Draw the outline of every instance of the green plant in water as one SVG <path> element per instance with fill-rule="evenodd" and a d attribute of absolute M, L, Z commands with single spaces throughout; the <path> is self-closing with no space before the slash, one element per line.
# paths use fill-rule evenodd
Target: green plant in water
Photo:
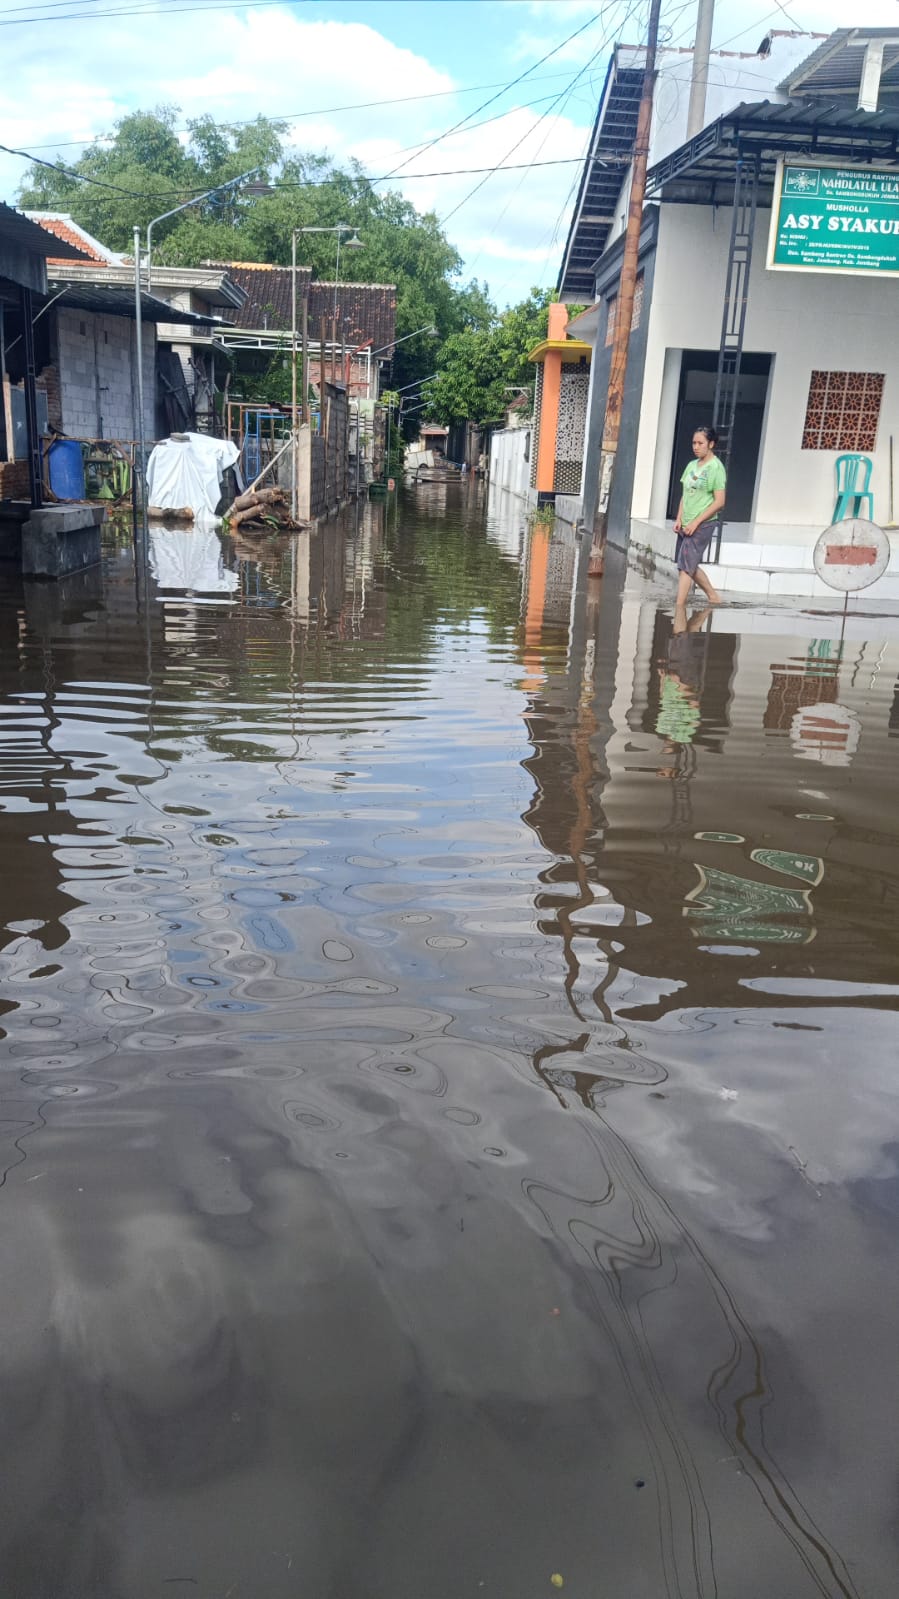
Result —
<path fill-rule="evenodd" d="M 530 520 L 532 526 L 546 526 L 550 527 L 554 525 L 555 517 L 555 512 L 554 505 L 550 503 L 546 503 L 537 507 L 532 513 Z"/>

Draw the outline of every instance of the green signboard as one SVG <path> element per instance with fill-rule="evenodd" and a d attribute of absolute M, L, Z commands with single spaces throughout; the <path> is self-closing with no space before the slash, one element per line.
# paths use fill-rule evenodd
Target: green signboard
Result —
<path fill-rule="evenodd" d="M 899 274 L 899 171 L 864 166 L 834 167 L 781 161 L 778 166 L 774 192 L 767 264 L 772 269 L 888 276 Z"/>

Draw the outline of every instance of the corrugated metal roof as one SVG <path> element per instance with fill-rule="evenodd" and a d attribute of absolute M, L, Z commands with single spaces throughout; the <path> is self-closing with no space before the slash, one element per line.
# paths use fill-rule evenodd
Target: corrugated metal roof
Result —
<path fill-rule="evenodd" d="M 64 285 L 51 280 L 50 293 L 61 308 L 81 310 L 92 313 L 135 317 L 135 298 L 133 289 L 111 284 Z M 142 318 L 148 322 L 213 327 L 226 325 L 220 319 L 180 309 L 144 291 L 141 296 Z"/>
<path fill-rule="evenodd" d="M 63 241 L 51 235 L 18 210 L 0 201 L 0 237 L 30 254 L 40 257 L 82 261 L 90 258 L 85 250 L 68 241 Z"/>
<path fill-rule="evenodd" d="M 880 95 L 896 96 L 899 91 L 899 19 L 896 28 L 838 29 L 789 74 L 778 87 L 784 93 L 794 97 L 800 92 L 803 96 L 858 93 L 866 48 L 869 42 L 885 44 L 880 85 Z"/>
<path fill-rule="evenodd" d="M 560 297 L 569 302 L 592 302 L 594 283 L 593 266 L 605 248 L 622 185 L 625 168 L 631 159 L 637 124 L 644 72 L 643 64 L 623 66 L 619 46 L 610 60 L 576 200 L 557 284 Z"/>
<path fill-rule="evenodd" d="M 777 158 L 794 154 L 809 160 L 827 158 L 849 162 L 869 161 L 888 166 L 899 166 L 899 104 L 869 114 L 850 105 L 809 99 L 795 100 L 784 103 L 762 102 L 743 104 L 711 125 L 654 166 L 647 176 L 647 194 L 672 198 L 671 185 L 688 184 L 690 193 L 683 196 L 697 203 L 726 203 L 726 196 L 715 189 L 718 180 L 732 181 L 737 158 L 757 154 L 763 186 L 773 181 Z"/>

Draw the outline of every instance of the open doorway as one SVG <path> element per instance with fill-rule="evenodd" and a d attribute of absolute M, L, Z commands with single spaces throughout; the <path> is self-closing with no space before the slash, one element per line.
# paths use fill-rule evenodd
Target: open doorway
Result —
<path fill-rule="evenodd" d="M 726 518 L 727 522 L 747 522 L 751 520 L 757 479 L 764 417 L 772 359 L 770 354 L 744 353 L 742 357 L 736 409 L 728 467 Z M 678 404 L 667 513 L 670 519 L 676 515 L 681 491 L 680 476 L 692 457 L 691 438 L 697 426 L 711 421 L 718 361 L 718 351 L 684 350 L 682 354 Z"/>

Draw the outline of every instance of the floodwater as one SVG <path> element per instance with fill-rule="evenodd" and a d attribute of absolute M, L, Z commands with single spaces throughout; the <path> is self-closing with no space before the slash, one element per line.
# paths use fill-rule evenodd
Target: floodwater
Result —
<path fill-rule="evenodd" d="M 103 570 L 54 586 L 3 578 L 0 614 L 2 1029 L 0 1593 L 18 1599 L 540 1599 L 562 1589 L 572 1599 L 892 1599 L 897 1587 L 899 1152 L 896 757 L 899 752 L 899 621 L 860 604 L 854 615 L 724 608 L 689 632 L 674 631 L 668 588 L 611 571 L 599 586 L 578 578 L 584 550 L 473 485 L 441 487 L 290 543 L 161 532 L 135 564 L 128 529 L 111 533 Z"/>

